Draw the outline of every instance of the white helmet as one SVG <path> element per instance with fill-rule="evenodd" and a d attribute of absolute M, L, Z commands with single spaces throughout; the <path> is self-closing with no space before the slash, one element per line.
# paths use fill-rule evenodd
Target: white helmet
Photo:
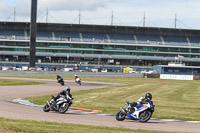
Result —
<path fill-rule="evenodd" d="M 70 88 L 71 87 L 67 86 L 63 89 L 67 92 L 70 92 Z"/>

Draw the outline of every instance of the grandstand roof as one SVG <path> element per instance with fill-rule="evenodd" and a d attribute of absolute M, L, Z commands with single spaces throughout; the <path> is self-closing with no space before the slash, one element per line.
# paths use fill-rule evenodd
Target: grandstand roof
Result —
<path fill-rule="evenodd" d="M 37 29 L 40 31 L 54 31 L 67 32 L 65 31 L 74 32 L 91 32 L 96 33 L 94 32 L 108 33 L 127 34 L 142 34 L 153 35 L 172 36 L 181 36 L 196 37 L 200 37 L 200 30 L 186 29 L 178 29 L 170 28 L 150 27 L 146 27 L 126 26 L 119 26 L 99 25 L 79 24 L 70 24 L 50 23 L 37 23 Z M 0 22 L 0 29 L 7 30 L 29 30 L 30 24 L 31 23 L 25 22 Z"/>

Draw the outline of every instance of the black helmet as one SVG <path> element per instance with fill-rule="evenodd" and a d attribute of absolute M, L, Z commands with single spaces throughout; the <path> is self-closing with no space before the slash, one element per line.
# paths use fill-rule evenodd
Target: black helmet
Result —
<path fill-rule="evenodd" d="M 152 99 L 152 95 L 150 93 L 146 93 L 145 96 L 145 97 L 147 100 L 151 100 Z"/>

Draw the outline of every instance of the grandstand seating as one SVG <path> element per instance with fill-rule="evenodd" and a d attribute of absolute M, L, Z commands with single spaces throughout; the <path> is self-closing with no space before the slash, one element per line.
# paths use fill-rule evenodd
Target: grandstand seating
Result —
<path fill-rule="evenodd" d="M 173 44 L 180 46 L 188 46 L 189 45 L 187 41 L 186 37 L 181 37 L 169 36 L 165 36 L 164 38 L 165 44 L 171 45 L 175 45 Z"/>
<path fill-rule="evenodd" d="M 47 40 L 52 41 L 53 39 L 51 32 L 43 31 L 38 31 L 37 34 L 37 39 L 40 40 Z"/>
<path fill-rule="evenodd" d="M 3 39 L 11 39 L 16 40 L 25 39 L 24 31 L 20 30 L 0 30 L 0 38 Z"/>
<path fill-rule="evenodd" d="M 135 35 L 131 34 L 126 34 L 108 33 L 110 34 L 95 32 L 84 32 L 80 33 L 76 32 L 57 32 L 51 31 L 53 32 L 47 31 L 37 31 L 37 40 L 58 41 L 66 41 L 85 42 L 106 43 L 110 43 L 139 44 L 145 44 L 160 45 L 164 45 L 189 46 L 200 47 L 200 38 L 196 37 L 167 36 L 151 35 L 139 34 Z M 0 39 L 19 40 L 24 40 L 29 39 L 29 31 L 19 30 L 2 30 L 1 28 L 0 33 Z M 111 46 L 109 47 L 104 48 L 106 49 L 113 49 Z M 123 50 L 123 48 L 116 48 L 116 50 Z"/>
<path fill-rule="evenodd" d="M 135 41 L 133 35 L 129 34 L 109 34 L 111 42 L 114 43 L 135 43 Z"/>
<path fill-rule="evenodd" d="M 36 41 L 36 48 L 37 58 L 46 61 L 46 57 L 52 57 L 50 62 L 66 62 L 66 59 L 72 61 L 82 61 L 80 60 L 97 62 L 99 57 L 104 64 L 113 64 L 108 61 L 113 58 L 114 64 L 133 65 L 144 65 L 167 64 L 167 62 L 175 60 L 178 55 L 184 56 L 181 60 L 191 65 L 194 61 L 199 66 L 200 58 L 200 30 L 191 30 L 183 29 L 183 30 L 163 28 L 143 27 L 117 26 L 93 25 L 65 24 L 58 24 L 54 23 L 50 24 L 43 24 L 38 23 L 37 28 Z M 30 35 L 29 27 L 30 28 L 29 23 L 21 23 L 16 22 L 6 23 L 2 22 L 0 25 L 0 48 L 2 60 L 13 60 L 15 54 L 20 61 L 27 61 L 28 54 L 30 45 L 29 41 Z"/>
<path fill-rule="evenodd" d="M 160 44 L 161 43 L 160 36 L 146 35 L 136 35 L 138 42 L 138 43 L 151 44 Z"/>
<path fill-rule="evenodd" d="M 77 32 L 54 32 L 56 41 L 80 41 L 80 34 Z"/>
<path fill-rule="evenodd" d="M 190 37 L 190 40 L 191 46 L 198 46 L 199 48 L 200 44 L 200 39 L 197 37 Z"/>
<path fill-rule="evenodd" d="M 108 38 L 107 38 L 106 34 L 100 33 L 94 33 L 84 32 L 82 33 L 83 41 L 86 42 L 93 42 L 104 43 L 108 42 Z"/>

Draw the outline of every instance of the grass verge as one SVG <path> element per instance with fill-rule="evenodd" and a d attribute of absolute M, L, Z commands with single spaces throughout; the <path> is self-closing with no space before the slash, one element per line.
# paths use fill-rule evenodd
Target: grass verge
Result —
<path fill-rule="evenodd" d="M 24 85 L 36 85 L 41 84 L 45 84 L 47 83 L 40 82 L 30 81 L 18 80 L 4 79 L 0 79 L 0 86 L 9 86 Z"/>
<path fill-rule="evenodd" d="M 200 121 L 200 114 L 199 116 L 200 110 L 200 81 L 187 81 L 167 80 L 153 79 L 131 78 L 93 78 L 95 77 L 89 78 L 83 77 L 82 80 L 85 81 L 94 81 L 107 82 L 118 83 L 122 83 L 125 85 L 113 86 L 104 88 L 88 90 L 83 90 L 75 92 L 71 92 L 74 98 L 74 102 L 73 107 L 85 108 L 98 110 L 102 110 L 103 113 L 116 114 L 121 106 L 125 106 L 125 101 L 131 101 L 129 102 L 135 101 L 142 96 L 143 96 L 148 92 L 152 93 L 153 97 L 154 104 L 156 105 L 154 114 L 153 115 L 154 118 L 171 119 Z M 43 96 L 41 97 L 37 97 L 25 98 L 32 102 L 40 105 L 44 105 L 46 100 L 50 98 L 50 96 Z M 68 79 L 67 77 L 63 79 Z"/>
<path fill-rule="evenodd" d="M 8 129 L 19 132 L 36 133 L 77 133 L 118 133 L 146 133 L 144 132 L 153 133 L 170 133 L 168 132 L 163 131 L 147 130 L 135 130 L 123 128 L 101 127 L 103 126 L 91 126 L 87 125 L 71 124 L 58 123 L 50 122 L 42 122 L 23 120 L 17 120 L 2 118 L 0 118 L 0 128 Z"/>

